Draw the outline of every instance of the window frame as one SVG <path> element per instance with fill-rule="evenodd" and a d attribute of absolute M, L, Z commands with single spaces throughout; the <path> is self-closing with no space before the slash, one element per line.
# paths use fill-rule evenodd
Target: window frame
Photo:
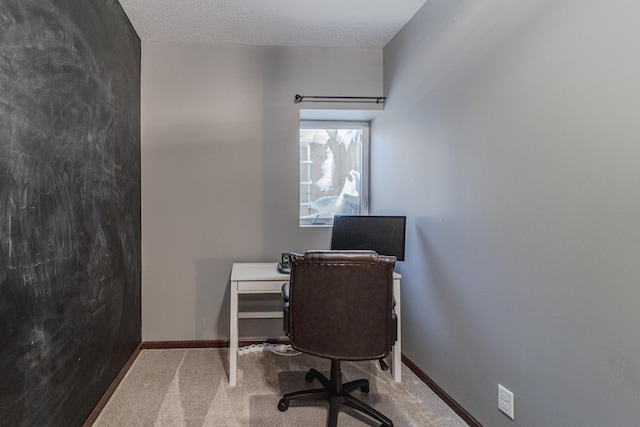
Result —
<path fill-rule="evenodd" d="M 370 121 L 330 120 L 303 120 L 301 119 L 299 123 L 299 130 L 304 129 L 358 129 L 362 130 L 361 164 L 360 179 L 360 215 L 368 215 L 369 211 L 369 168 L 370 160 L 369 156 L 370 150 Z M 301 196 L 302 192 L 300 186 L 304 183 L 299 181 L 298 208 L 298 213 L 299 227 L 333 227 L 333 217 L 329 218 L 302 218 L 300 215 L 300 208 L 303 203 Z M 300 153 L 301 143 L 299 137 L 297 146 Z M 302 162 L 299 153 L 298 158 L 301 163 Z M 312 182 L 306 185 L 313 185 Z M 300 166 L 298 169 L 300 173 Z"/>

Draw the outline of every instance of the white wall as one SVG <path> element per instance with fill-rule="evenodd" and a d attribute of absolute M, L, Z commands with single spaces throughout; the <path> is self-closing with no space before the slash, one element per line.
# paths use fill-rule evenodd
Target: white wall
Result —
<path fill-rule="evenodd" d="M 293 103 L 295 94 L 316 95 L 379 96 L 383 91 L 382 50 L 356 49 L 233 47 L 154 43 L 142 43 L 142 230 L 143 268 L 142 341 L 228 339 L 229 276 L 232 262 L 277 262 L 281 252 L 329 248 L 330 229 L 298 229 L 298 106 Z M 256 337 L 282 335 L 281 322 L 242 320 L 240 334 Z"/>
<path fill-rule="evenodd" d="M 640 55 L 638 51 L 640 3 L 629 0 L 508 1 L 431 0 L 384 50 L 386 107 L 372 127 L 371 204 L 373 211 L 392 211 L 408 215 L 407 257 L 403 265 L 403 349 L 405 354 L 485 426 L 633 426 L 640 420 L 640 119 Z M 498 413 L 496 400 L 498 382 L 515 392 L 515 422 Z"/>

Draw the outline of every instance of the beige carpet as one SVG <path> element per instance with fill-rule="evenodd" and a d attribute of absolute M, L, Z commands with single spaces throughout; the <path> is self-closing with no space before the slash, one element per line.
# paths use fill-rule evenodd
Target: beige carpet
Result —
<path fill-rule="evenodd" d="M 216 426 L 297 426 L 322 427 L 326 425 L 328 403 L 319 402 L 310 408 L 292 402 L 287 412 L 278 412 L 277 405 L 281 395 L 286 392 L 319 387 L 318 383 L 307 384 L 303 376 L 310 366 L 328 373 L 330 361 L 306 355 L 284 356 L 268 352 L 248 354 L 238 357 L 238 384 L 235 388 L 228 385 L 228 349 L 172 349 L 168 350 L 142 350 L 138 357 L 94 424 L 95 427 L 116 426 L 183 426 L 187 427 Z M 461 427 L 467 424 L 462 420 L 403 364 L 403 383 L 394 383 L 389 372 L 381 371 L 376 362 L 343 363 L 344 382 L 364 377 L 370 379 L 370 393 L 366 395 L 357 391 L 353 394 L 369 403 L 393 420 L 395 426 L 433 427 Z M 379 424 L 351 409 L 340 412 L 338 426 L 378 426 Z"/>

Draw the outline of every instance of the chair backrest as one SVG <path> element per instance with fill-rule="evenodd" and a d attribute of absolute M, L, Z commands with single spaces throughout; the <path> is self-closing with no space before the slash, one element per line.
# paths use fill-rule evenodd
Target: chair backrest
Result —
<path fill-rule="evenodd" d="M 380 256 L 373 251 L 310 251 L 304 254 L 290 254 L 291 271 L 289 293 L 289 325 L 292 348 L 321 357 L 343 360 L 369 360 L 387 356 L 391 349 L 392 339 L 393 271 L 395 263 L 395 257 Z"/>

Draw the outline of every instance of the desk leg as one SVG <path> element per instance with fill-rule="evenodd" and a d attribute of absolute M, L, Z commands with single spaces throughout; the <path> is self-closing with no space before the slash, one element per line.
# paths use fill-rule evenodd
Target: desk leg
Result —
<path fill-rule="evenodd" d="M 396 304 L 395 308 L 397 319 L 397 340 L 392 350 L 392 372 L 395 382 L 401 382 L 401 357 L 402 353 L 401 338 L 402 334 L 401 321 L 401 306 L 400 283 L 400 279 L 394 279 L 393 288 Z"/>
<path fill-rule="evenodd" d="M 231 281 L 230 312 L 230 337 L 229 360 L 229 386 L 236 386 L 237 363 L 238 351 L 238 281 Z"/>

